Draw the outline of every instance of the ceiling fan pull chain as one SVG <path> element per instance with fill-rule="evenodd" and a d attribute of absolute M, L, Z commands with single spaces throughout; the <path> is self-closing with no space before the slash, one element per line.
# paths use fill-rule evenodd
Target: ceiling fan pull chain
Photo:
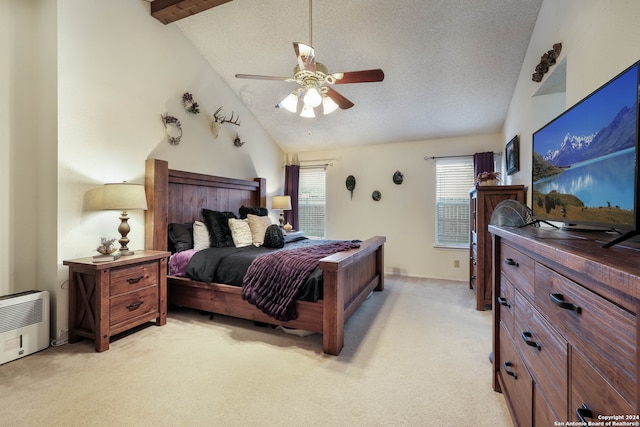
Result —
<path fill-rule="evenodd" d="M 312 0 L 309 0 L 309 43 L 313 48 L 312 29 Z"/>

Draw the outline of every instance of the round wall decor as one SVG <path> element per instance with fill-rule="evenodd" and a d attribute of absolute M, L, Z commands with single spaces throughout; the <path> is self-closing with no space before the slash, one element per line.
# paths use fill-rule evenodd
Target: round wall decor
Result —
<path fill-rule="evenodd" d="M 403 175 L 398 169 L 393 175 L 393 182 L 398 185 L 402 184 L 403 180 Z"/>
<path fill-rule="evenodd" d="M 376 190 L 372 192 L 372 199 L 375 201 L 380 201 L 381 199 L 381 195 L 380 191 Z"/>

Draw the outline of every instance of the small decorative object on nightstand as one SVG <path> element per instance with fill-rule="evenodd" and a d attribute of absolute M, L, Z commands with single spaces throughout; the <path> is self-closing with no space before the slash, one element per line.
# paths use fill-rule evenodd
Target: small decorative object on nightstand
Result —
<path fill-rule="evenodd" d="M 166 324 L 167 301 L 166 281 L 167 259 L 171 253 L 160 251 L 139 251 L 134 255 L 96 264 L 92 257 L 63 261 L 69 268 L 69 343 L 77 342 L 83 336 L 94 340 L 96 351 L 101 352 L 109 349 L 110 337 L 140 325 L 154 321 L 159 326 Z"/>

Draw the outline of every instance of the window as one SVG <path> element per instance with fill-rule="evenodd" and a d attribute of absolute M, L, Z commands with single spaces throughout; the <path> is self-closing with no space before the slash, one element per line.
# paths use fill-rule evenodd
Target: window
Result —
<path fill-rule="evenodd" d="M 299 172 L 298 210 L 299 229 L 304 232 L 307 237 L 322 238 L 326 237 L 325 225 L 326 211 L 326 172 L 324 168 L 315 168 L 303 169 L 301 168 Z"/>
<path fill-rule="evenodd" d="M 436 159 L 436 247 L 469 248 L 469 226 L 470 222 L 469 215 L 469 192 L 474 184 L 474 178 L 473 157 L 464 157 Z"/>

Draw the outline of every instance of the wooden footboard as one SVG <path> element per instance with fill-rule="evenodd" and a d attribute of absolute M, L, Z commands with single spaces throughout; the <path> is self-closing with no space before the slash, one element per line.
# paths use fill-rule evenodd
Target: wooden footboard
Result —
<path fill-rule="evenodd" d="M 337 253 L 323 259 L 320 263 L 320 267 L 323 272 L 323 294 L 324 298 L 323 317 L 323 351 L 336 356 L 344 345 L 344 327 L 346 322 L 372 291 L 382 291 L 384 287 L 384 247 L 385 237 L 377 236 L 364 241 L 359 249 Z"/>
<path fill-rule="evenodd" d="M 321 260 L 320 267 L 323 272 L 323 299 L 317 302 L 297 301 L 296 306 L 298 317 L 290 322 L 279 322 L 243 299 L 241 295 L 241 288 L 220 284 L 208 284 L 185 278 L 167 276 L 168 302 L 172 304 L 225 315 L 312 331 L 323 334 L 323 349 L 326 354 L 338 355 L 344 345 L 344 325 L 353 313 L 374 290 L 380 291 L 384 290 L 384 249 L 385 237 L 377 236 L 362 242 L 360 248 L 334 254 Z M 145 249 L 167 250 L 167 227 L 169 223 L 185 223 L 200 219 L 200 209 L 204 207 L 215 210 L 237 212 L 241 206 L 266 206 L 266 184 L 264 179 L 257 178 L 252 181 L 218 177 L 169 169 L 166 161 L 148 159 L 146 166 L 146 176 L 145 183 L 149 208 L 145 214 Z"/>

